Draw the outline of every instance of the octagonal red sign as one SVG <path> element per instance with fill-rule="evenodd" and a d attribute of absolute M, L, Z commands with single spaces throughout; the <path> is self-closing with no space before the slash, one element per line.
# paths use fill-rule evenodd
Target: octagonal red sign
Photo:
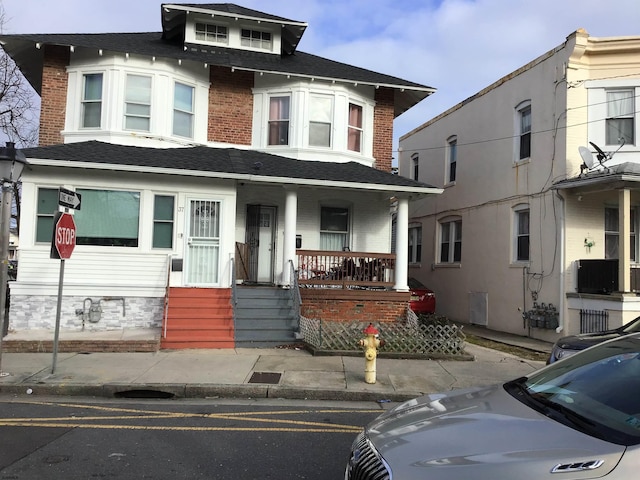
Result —
<path fill-rule="evenodd" d="M 60 259 L 69 259 L 76 245 L 76 226 L 72 215 L 66 213 L 62 213 L 57 220 L 55 224 L 54 241 L 55 249 Z"/>

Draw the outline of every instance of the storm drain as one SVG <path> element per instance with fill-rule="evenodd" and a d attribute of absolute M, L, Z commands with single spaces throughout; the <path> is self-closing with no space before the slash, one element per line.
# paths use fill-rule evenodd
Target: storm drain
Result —
<path fill-rule="evenodd" d="M 253 372 L 248 382 L 249 383 L 275 384 L 278 384 L 280 380 L 282 374 L 273 372 Z"/>
<path fill-rule="evenodd" d="M 117 398 L 147 399 L 166 399 L 173 398 L 174 394 L 169 392 L 157 390 L 149 389 L 139 389 L 135 390 L 129 390 L 116 392 L 114 395 Z"/>

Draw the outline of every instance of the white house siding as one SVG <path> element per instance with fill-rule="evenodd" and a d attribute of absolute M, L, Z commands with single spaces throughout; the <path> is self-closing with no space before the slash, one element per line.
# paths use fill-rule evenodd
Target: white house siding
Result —
<path fill-rule="evenodd" d="M 102 306 L 101 320 L 90 325 L 91 329 L 135 328 L 161 326 L 170 258 L 185 259 L 187 222 L 186 213 L 190 198 L 221 201 L 221 226 L 219 287 L 230 287 L 230 270 L 235 242 L 234 230 L 236 205 L 235 198 L 235 187 L 232 182 L 212 179 L 137 174 L 130 172 L 103 172 L 99 175 L 84 173 L 75 169 L 51 169 L 36 166 L 23 174 L 22 212 L 36 212 L 37 187 L 54 188 L 62 186 L 70 189 L 91 188 L 140 191 L 139 247 L 108 247 L 77 245 L 70 259 L 65 260 L 61 321 L 61 328 L 82 329 L 82 311 L 87 297 Z M 38 328 L 50 328 L 54 325 L 59 281 L 60 260 L 50 259 L 50 243 L 35 243 L 36 217 L 22 215 L 21 222 L 20 263 L 17 281 L 12 282 L 9 328 L 19 330 Z M 173 249 L 155 249 L 151 247 L 153 219 L 153 198 L 155 194 L 175 196 Z M 170 286 L 184 286 L 183 272 L 172 272 Z"/>

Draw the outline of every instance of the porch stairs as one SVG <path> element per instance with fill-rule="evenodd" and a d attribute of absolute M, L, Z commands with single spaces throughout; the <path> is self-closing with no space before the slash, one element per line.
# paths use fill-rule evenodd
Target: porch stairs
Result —
<path fill-rule="evenodd" d="M 295 333 L 298 329 L 299 320 L 291 298 L 290 290 L 275 287 L 259 286 L 241 286 L 236 289 L 235 328 L 235 342 L 237 348 L 266 348 L 298 343 Z"/>
<path fill-rule="evenodd" d="M 160 344 L 160 349 L 201 349 L 234 348 L 234 336 L 233 313 L 230 289 L 198 288 L 172 288 L 168 292 L 168 306 Z"/>

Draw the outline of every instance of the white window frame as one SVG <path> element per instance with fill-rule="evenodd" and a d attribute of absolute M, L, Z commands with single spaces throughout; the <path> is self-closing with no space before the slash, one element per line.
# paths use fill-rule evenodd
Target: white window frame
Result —
<path fill-rule="evenodd" d="M 217 44 L 228 45 L 229 41 L 229 30 L 228 26 L 220 24 L 201 22 L 196 22 L 194 26 L 194 37 L 196 41 Z"/>
<path fill-rule="evenodd" d="M 514 136 L 515 140 L 515 163 L 527 162 L 531 158 L 532 148 L 532 108 L 530 99 L 519 103 L 515 110 L 515 129 L 516 135 Z M 526 111 L 529 119 L 528 125 L 523 125 L 523 118 Z M 525 141 L 528 147 L 528 153 L 523 146 Z"/>
<path fill-rule="evenodd" d="M 153 95 L 153 76 L 126 73 L 125 77 L 124 112 L 124 120 L 123 129 L 130 131 L 138 131 L 151 132 L 152 104 L 151 106 Z M 146 79 L 149 81 L 148 90 L 148 101 L 144 101 L 136 98 L 129 98 L 129 79 L 135 77 Z M 127 124 L 128 119 L 136 120 L 137 119 L 146 119 L 147 123 L 147 128 L 140 128 L 128 127 Z M 128 113 L 129 105 L 139 110 L 134 113 Z M 145 107 L 148 109 L 146 114 L 141 112 Z"/>
<path fill-rule="evenodd" d="M 349 101 L 348 103 L 347 134 L 347 150 L 358 153 L 362 153 L 364 130 L 364 116 L 365 110 L 363 105 Z M 360 115 L 359 114 L 360 125 L 352 124 L 352 109 L 359 109 Z M 351 148 L 351 139 L 352 137 L 356 139 L 353 143 L 353 148 Z"/>
<path fill-rule="evenodd" d="M 604 217 L 605 252 L 605 259 L 619 259 L 619 210 L 617 206 L 605 206 Z M 638 256 L 638 243 L 637 239 L 638 225 L 638 209 L 635 207 L 631 207 L 630 212 L 630 261 L 637 264 Z M 615 229 L 611 229 L 607 221 L 608 213 L 615 222 Z"/>
<path fill-rule="evenodd" d="M 454 184 L 456 182 L 457 168 L 457 136 L 453 135 L 447 139 L 447 179 L 446 183 L 450 184 Z"/>
<path fill-rule="evenodd" d="M 462 221 L 461 217 L 447 217 L 438 221 L 438 228 L 439 234 L 437 263 L 441 265 L 456 264 L 461 264 L 462 236 Z"/>
<path fill-rule="evenodd" d="M 621 144 L 632 145 L 636 145 L 636 112 L 635 107 L 636 103 L 635 92 L 634 88 L 612 88 L 605 91 L 607 107 L 605 123 L 605 145 L 612 145 L 616 146 Z M 616 128 L 614 123 L 622 120 L 626 120 L 631 122 L 630 138 L 625 138 L 625 135 L 619 131 L 619 135 L 615 135 L 615 142 L 613 134 L 609 134 L 610 130 Z M 616 99 L 610 97 L 615 94 L 625 94 L 626 99 L 630 101 L 630 105 L 623 105 L 624 99 L 620 98 Z M 624 110 L 619 112 L 621 106 Z"/>
<path fill-rule="evenodd" d="M 320 250 L 339 251 L 350 248 L 351 213 L 350 208 L 342 205 L 320 205 L 319 227 L 320 239 L 319 248 Z M 346 230 L 341 230 L 326 228 L 327 226 L 322 224 L 323 216 L 322 212 L 329 209 L 337 211 L 342 211 L 347 216 L 346 223 Z M 342 238 L 342 245 L 334 245 L 332 249 L 324 242 L 323 244 L 323 235 L 339 236 Z"/>
<path fill-rule="evenodd" d="M 416 223 L 414 224 L 410 224 L 408 228 L 408 260 L 410 264 L 421 264 L 422 248 L 422 224 Z"/>
<path fill-rule="evenodd" d="M 292 99 L 290 94 L 278 93 L 267 96 L 267 136 L 266 143 L 268 147 L 281 146 L 289 146 L 291 141 L 291 121 Z M 286 115 L 284 115 L 283 109 L 279 108 L 279 111 L 275 113 L 272 119 L 272 100 L 284 99 L 286 98 L 288 102 L 288 107 L 286 110 Z M 272 136 L 271 132 L 274 127 L 278 127 L 274 129 L 279 133 L 286 132 L 286 138 L 281 138 L 282 136 L 278 135 L 278 142 L 272 142 Z"/>
<path fill-rule="evenodd" d="M 196 86 L 191 84 L 176 80 L 174 83 L 173 110 L 172 123 L 172 135 L 183 138 L 194 138 L 195 120 L 195 108 Z M 177 86 L 186 87 L 191 89 L 191 105 L 189 110 L 177 107 L 176 102 Z M 189 135 L 183 135 L 180 133 L 176 133 L 176 127 L 178 122 L 176 122 L 176 116 L 184 116 L 189 119 Z"/>
<path fill-rule="evenodd" d="M 513 260 L 514 263 L 529 263 L 531 258 L 531 221 L 530 206 L 527 204 L 522 204 L 514 207 L 513 210 Z M 520 252 L 519 245 L 526 238 L 527 242 L 527 253 L 526 258 L 520 258 L 519 253 Z M 526 213 L 527 219 L 526 230 L 521 228 L 521 219 Z"/>
<path fill-rule="evenodd" d="M 247 47 L 260 50 L 272 51 L 274 34 L 272 32 L 264 30 L 258 30 L 251 28 L 240 28 L 240 45 L 243 47 Z M 245 35 L 245 32 L 249 32 L 249 36 Z M 263 37 L 268 36 L 268 39 Z"/>
<path fill-rule="evenodd" d="M 103 122 L 102 118 L 103 112 L 103 104 L 104 92 L 105 76 L 103 72 L 87 72 L 82 74 L 82 95 L 81 106 L 80 129 L 101 129 Z M 100 88 L 101 90 L 99 98 L 87 98 L 87 81 L 88 77 L 100 77 Z M 86 125 L 87 115 L 87 107 L 99 105 L 99 120 L 98 125 Z"/>
<path fill-rule="evenodd" d="M 334 122 L 335 100 L 334 95 L 311 93 L 308 102 L 308 114 L 309 118 L 308 123 L 308 146 L 314 148 L 324 148 L 331 149 L 333 144 L 333 128 Z M 328 142 L 311 141 L 317 137 L 316 127 L 323 127 L 320 133 L 325 133 L 324 130 L 328 127 Z M 328 103 L 329 111 L 324 111 Z"/>

